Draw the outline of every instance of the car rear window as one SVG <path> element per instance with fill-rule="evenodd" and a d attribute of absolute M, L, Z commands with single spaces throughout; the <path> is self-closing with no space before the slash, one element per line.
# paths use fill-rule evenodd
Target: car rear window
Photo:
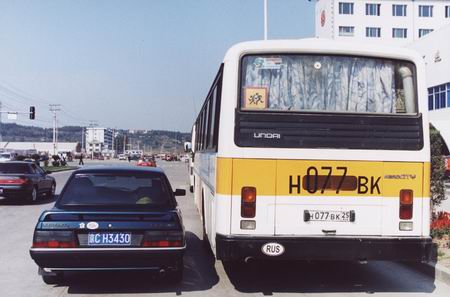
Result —
<path fill-rule="evenodd" d="M 84 173 L 77 174 L 69 180 L 59 199 L 58 204 L 61 207 L 89 206 L 96 207 L 102 206 L 107 207 L 128 207 L 137 208 L 168 207 L 173 205 L 171 192 L 165 177 L 160 174 L 125 174 Z"/>
<path fill-rule="evenodd" d="M 5 174 L 30 174 L 31 172 L 30 167 L 28 164 L 12 163 L 0 163 L 0 173 Z"/>

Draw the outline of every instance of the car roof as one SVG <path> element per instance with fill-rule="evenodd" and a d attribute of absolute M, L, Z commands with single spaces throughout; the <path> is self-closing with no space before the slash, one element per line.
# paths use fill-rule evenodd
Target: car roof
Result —
<path fill-rule="evenodd" d="M 164 172 L 161 168 L 155 167 L 150 167 L 130 166 L 87 166 L 89 167 L 85 167 L 75 170 L 73 174 L 82 173 L 150 173 L 165 174 Z"/>

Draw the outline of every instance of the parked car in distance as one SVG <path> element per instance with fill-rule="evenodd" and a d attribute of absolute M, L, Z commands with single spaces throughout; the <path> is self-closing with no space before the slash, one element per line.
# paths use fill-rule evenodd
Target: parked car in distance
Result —
<path fill-rule="evenodd" d="M 44 195 L 49 197 L 54 195 L 56 187 L 55 179 L 49 175 L 50 173 L 45 171 L 34 163 L 25 161 L 10 161 L 0 163 L 0 195 L 9 199 L 19 199 L 31 203 L 36 201 L 40 196 Z"/>
<path fill-rule="evenodd" d="M 127 160 L 127 156 L 124 154 L 119 154 L 118 157 L 119 160 Z"/>
<path fill-rule="evenodd" d="M 173 191 L 164 172 L 158 168 L 136 167 L 93 167 L 80 169 L 73 172 L 56 201 L 54 208 L 42 213 L 35 228 L 30 255 L 39 267 L 39 273 L 47 285 L 62 282 L 65 271 L 114 270 L 153 270 L 173 281 L 181 281 L 183 273 L 183 257 L 186 246 L 184 229 L 181 216 L 175 197 L 185 195 L 185 190 L 178 189 Z"/>
<path fill-rule="evenodd" d="M 13 161 L 15 158 L 15 154 L 13 153 L 7 152 L 4 152 L 0 153 L 0 162 Z"/>
<path fill-rule="evenodd" d="M 156 161 L 152 159 L 150 159 L 144 158 L 146 159 L 141 159 L 137 162 L 137 166 L 143 166 L 152 167 L 156 167 L 157 165 L 156 166 Z"/>

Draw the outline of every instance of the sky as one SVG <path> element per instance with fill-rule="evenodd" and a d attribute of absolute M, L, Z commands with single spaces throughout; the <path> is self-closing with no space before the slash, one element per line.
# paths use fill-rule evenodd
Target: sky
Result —
<path fill-rule="evenodd" d="M 12 121 L 2 115 L 2 122 L 15 122 L 19 124 L 52 127 L 52 117 L 48 104 L 61 104 L 61 111 L 57 112 L 58 125 L 88 125 L 93 121 L 103 127 L 130 129 L 159 129 L 185 132 L 189 131 L 200 107 L 228 48 L 238 42 L 263 39 L 263 0 L 141 0 L 118 1 L 108 0 L 58 0 L 48 1 L 0 0 L 0 99 L 2 111 L 28 111 L 30 105 L 36 106 L 36 121 L 30 121 L 26 115 L 20 115 L 18 120 Z M 293 39 L 314 37 L 314 3 L 306 0 L 268 0 L 269 39 Z"/>

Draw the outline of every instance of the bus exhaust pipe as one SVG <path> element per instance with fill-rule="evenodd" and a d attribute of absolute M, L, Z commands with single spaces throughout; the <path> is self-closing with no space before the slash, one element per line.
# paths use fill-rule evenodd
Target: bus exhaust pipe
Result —
<path fill-rule="evenodd" d="M 250 264 L 254 263 L 255 259 L 253 257 L 249 256 L 244 259 L 245 264 Z"/>

